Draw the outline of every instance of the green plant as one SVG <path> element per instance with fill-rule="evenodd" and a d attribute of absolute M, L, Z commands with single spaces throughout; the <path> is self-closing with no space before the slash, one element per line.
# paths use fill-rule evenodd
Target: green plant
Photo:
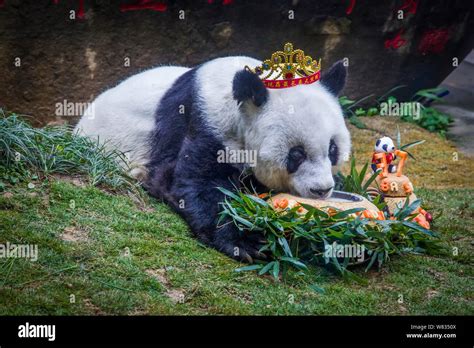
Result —
<path fill-rule="evenodd" d="M 374 96 L 375 95 L 371 94 L 361 98 L 357 100 L 352 100 L 344 96 L 339 97 L 339 102 L 342 108 L 344 116 L 348 118 L 352 117 L 353 116 L 357 116 L 357 110 L 360 112 L 360 108 L 353 111 L 355 107 Z"/>
<path fill-rule="evenodd" d="M 124 189 L 130 191 L 137 192 L 139 184 L 127 175 L 127 163 L 123 154 L 117 151 L 109 149 L 103 144 L 85 137 L 74 134 L 70 128 L 65 126 L 57 127 L 34 128 L 14 114 L 6 115 L 0 108 L 0 166 L 2 170 L 2 179 L 12 184 L 22 180 L 36 180 L 41 176 L 46 176 L 54 174 L 83 175 L 88 179 L 91 185 L 97 186 L 104 185 L 114 189 Z"/>
<path fill-rule="evenodd" d="M 411 214 L 420 204 L 419 199 L 410 205 L 406 204 L 396 212 L 394 220 L 378 220 L 362 218 L 355 214 L 365 209 L 361 208 L 342 211 L 335 208 L 332 214 L 305 204 L 300 204 L 307 212 L 303 214 L 298 213 L 299 206 L 280 211 L 274 210 L 268 202 L 248 192 L 233 193 L 221 187 L 220 189 L 226 196 L 220 218 L 220 222 L 229 219 L 237 226 L 242 233 L 263 233 L 268 243 L 259 251 L 269 253 L 270 260 L 243 267 L 237 270 L 258 270 L 260 275 L 270 273 L 277 279 L 281 273 L 284 277 L 291 267 L 304 272 L 312 265 L 326 265 L 348 279 L 363 280 L 347 269 L 357 261 L 350 255 L 328 254 L 328 246 L 336 245 L 360 247 L 363 251 L 363 257 L 367 257 L 366 272 L 376 264 L 380 267 L 393 254 L 435 252 L 440 250 L 435 233 L 422 227 L 411 221 Z"/>
<path fill-rule="evenodd" d="M 405 85 L 398 85 L 390 89 L 381 96 L 377 98 L 376 102 L 379 107 L 381 103 L 385 101 L 388 101 L 393 98 L 394 99 L 396 98 L 391 94 L 397 90 L 408 87 Z"/>
<path fill-rule="evenodd" d="M 436 132 L 443 136 L 445 136 L 448 129 L 450 125 L 453 121 L 450 116 L 435 109 L 431 107 L 426 107 L 421 105 L 420 116 L 407 115 L 401 116 L 401 119 L 407 122 L 415 123 L 421 127 L 426 129 L 432 132 Z"/>
<path fill-rule="evenodd" d="M 354 109 L 358 105 L 374 96 L 372 95 L 368 95 L 356 101 L 350 99 L 345 96 L 339 97 L 339 102 L 341 106 L 343 113 L 344 117 L 348 118 L 351 123 L 358 128 L 362 129 L 366 128 L 365 124 L 357 117 L 366 113 L 364 109 L 360 108 Z"/>
<path fill-rule="evenodd" d="M 338 183 L 337 189 L 342 191 L 355 193 L 363 196 L 369 198 L 367 190 L 370 185 L 376 178 L 378 174 L 376 172 L 372 173 L 370 177 L 366 181 L 365 178 L 369 164 L 367 162 L 359 173 L 356 167 L 355 158 L 353 157 L 350 164 L 350 171 L 348 175 L 343 175 L 340 171 L 337 175 L 337 179 Z"/>
<path fill-rule="evenodd" d="M 407 122 L 414 123 L 432 132 L 436 132 L 443 136 L 444 136 L 453 120 L 451 116 L 439 111 L 429 105 L 435 102 L 442 102 L 442 98 L 440 96 L 447 94 L 447 90 L 440 88 L 423 89 L 416 92 L 411 99 L 412 101 L 420 104 L 420 115 L 402 115 L 401 119 Z"/>
<path fill-rule="evenodd" d="M 440 95 L 446 94 L 447 90 L 443 88 L 439 87 L 435 88 L 434 88 L 418 90 L 412 97 L 412 101 L 423 102 L 443 101 Z"/>
<path fill-rule="evenodd" d="M 432 107 L 423 104 L 430 104 L 434 102 L 442 102 L 441 96 L 448 92 L 442 88 L 432 88 L 417 91 L 411 99 L 411 102 L 420 103 L 420 115 L 401 115 L 400 118 L 404 121 L 413 123 L 432 132 L 437 132 L 444 137 L 453 120 L 451 116 L 439 111 Z M 373 94 L 362 98 L 356 101 L 349 99 L 342 95 L 339 100 L 345 117 L 349 119 L 350 123 L 363 130 L 366 126 L 358 117 L 380 115 L 381 103 L 397 103 L 397 98 L 392 93 L 399 89 L 407 87 L 404 85 L 399 85 L 391 89 L 376 99 L 376 105 L 366 108 L 360 107 L 360 104 L 373 96 Z M 355 106 L 359 106 L 358 108 L 354 110 Z"/>

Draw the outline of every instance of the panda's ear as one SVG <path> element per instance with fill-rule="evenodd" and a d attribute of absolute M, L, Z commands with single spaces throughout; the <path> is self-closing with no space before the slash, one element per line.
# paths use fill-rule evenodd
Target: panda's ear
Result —
<path fill-rule="evenodd" d="M 333 94 L 337 96 L 343 89 L 346 81 L 347 71 L 344 65 L 342 59 L 334 64 L 331 68 L 322 74 L 321 83 Z"/>
<path fill-rule="evenodd" d="M 268 97 L 268 93 L 267 89 L 259 77 L 255 74 L 245 69 L 236 73 L 233 80 L 233 96 L 239 103 L 250 99 L 258 107 L 262 106 L 266 102 Z"/>

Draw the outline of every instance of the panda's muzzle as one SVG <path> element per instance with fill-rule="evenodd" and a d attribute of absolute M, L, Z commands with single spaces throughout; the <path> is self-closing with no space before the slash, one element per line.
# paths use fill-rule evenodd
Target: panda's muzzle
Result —
<path fill-rule="evenodd" d="M 313 194 L 321 198 L 326 198 L 326 197 L 328 194 L 333 188 L 333 185 L 332 187 L 325 189 L 317 189 L 311 188 L 310 191 Z"/>

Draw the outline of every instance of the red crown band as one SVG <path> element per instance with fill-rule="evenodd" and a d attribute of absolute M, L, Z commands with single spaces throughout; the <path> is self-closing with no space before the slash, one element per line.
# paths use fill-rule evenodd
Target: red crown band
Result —
<path fill-rule="evenodd" d="M 262 80 L 262 81 L 267 88 L 274 89 L 279 89 L 297 86 L 298 85 L 302 85 L 311 84 L 319 80 L 320 78 L 320 71 L 317 71 L 317 72 L 311 75 L 304 77 L 291 79 L 281 80 Z"/>

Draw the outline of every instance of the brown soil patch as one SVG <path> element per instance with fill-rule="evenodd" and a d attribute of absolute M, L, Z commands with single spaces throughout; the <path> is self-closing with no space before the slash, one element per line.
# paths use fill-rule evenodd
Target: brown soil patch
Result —
<path fill-rule="evenodd" d="M 77 187 L 85 187 L 89 184 L 88 183 L 85 177 L 79 176 L 72 176 L 61 174 L 54 174 L 53 176 L 57 179 L 61 181 L 67 182 Z"/>
<path fill-rule="evenodd" d="M 162 285 L 167 286 L 169 285 L 169 281 L 166 275 L 166 270 L 164 269 L 148 269 L 144 271 L 150 276 L 152 277 L 162 284 Z"/>
<path fill-rule="evenodd" d="M 179 289 L 172 289 L 166 291 L 165 295 L 170 298 L 172 302 L 177 303 L 184 303 L 185 299 L 185 294 L 183 290 Z"/>
<path fill-rule="evenodd" d="M 166 290 L 165 295 L 170 298 L 173 303 L 184 303 L 186 295 L 184 290 L 180 289 L 174 289 L 170 288 L 171 284 L 166 274 L 166 269 L 162 268 L 160 269 L 149 269 L 145 270 L 145 273 L 154 278 L 164 286 Z"/>
<path fill-rule="evenodd" d="M 70 242 L 88 242 L 89 240 L 89 235 L 87 231 L 73 226 L 71 226 L 65 228 L 59 238 L 65 241 Z"/>
<path fill-rule="evenodd" d="M 106 313 L 101 310 L 100 307 L 96 306 L 90 299 L 84 299 L 83 302 L 85 307 L 95 315 L 106 315 Z"/>

